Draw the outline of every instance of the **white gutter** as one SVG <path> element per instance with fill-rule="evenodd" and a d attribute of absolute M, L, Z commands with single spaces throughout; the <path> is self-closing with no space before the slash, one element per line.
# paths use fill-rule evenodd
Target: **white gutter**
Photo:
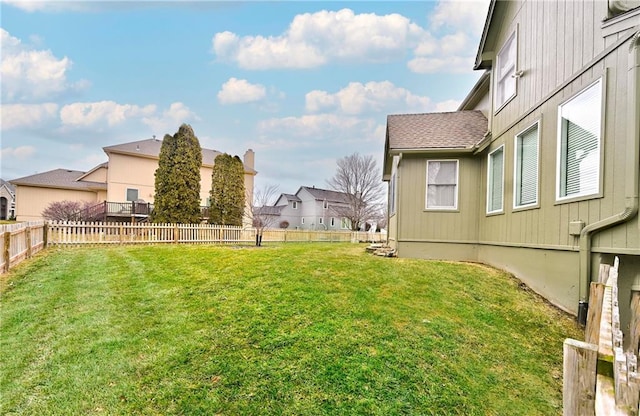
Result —
<path fill-rule="evenodd" d="M 631 39 L 628 61 L 628 71 L 627 88 L 628 96 L 627 133 L 626 160 L 625 209 L 617 214 L 588 225 L 580 233 L 579 288 L 578 322 L 585 324 L 588 307 L 589 288 L 591 279 L 591 261 L 592 237 L 600 231 L 633 219 L 638 213 L 639 196 L 640 156 L 640 30 Z"/>

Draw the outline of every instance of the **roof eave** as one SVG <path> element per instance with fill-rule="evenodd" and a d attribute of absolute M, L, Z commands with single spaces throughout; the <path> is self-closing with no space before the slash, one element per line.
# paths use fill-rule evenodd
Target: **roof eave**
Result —
<path fill-rule="evenodd" d="M 486 42 L 488 35 L 490 25 L 493 15 L 495 7 L 496 0 L 491 0 L 489 6 L 487 15 L 484 26 L 475 61 L 474 70 L 485 69 L 491 68 L 491 63 L 483 54 Z"/>
<path fill-rule="evenodd" d="M 459 147 L 437 148 L 395 148 L 389 149 L 388 155 L 411 154 L 436 154 L 453 153 L 457 153 L 461 154 L 472 153 L 475 149 L 475 145 L 470 147 Z"/>

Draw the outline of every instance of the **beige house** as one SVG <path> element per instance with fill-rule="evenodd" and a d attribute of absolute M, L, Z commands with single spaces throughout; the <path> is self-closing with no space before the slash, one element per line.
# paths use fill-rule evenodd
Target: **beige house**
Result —
<path fill-rule="evenodd" d="M 435 114 L 389 115 L 387 122 L 383 179 L 389 183 L 389 240 L 400 256 L 482 262 L 511 272 L 555 304 L 586 320 L 589 282 L 596 279 L 600 263 L 612 264 L 615 255 L 620 258 L 620 300 L 640 291 L 640 223 L 638 219 L 640 160 L 640 2 L 562 0 L 550 2 L 524 0 L 491 2 L 474 69 L 485 71 L 456 112 Z M 630 310 L 622 307 L 622 324 L 629 323 Z"/>
<path fill-rule="evenodd" d="M 108 161 L 95 167 L 87 172 L 59 169 L 12 180 L 11 182 L 16 188 L 17 221 L 26 221 L 42 219 L 41 213 L 51 202 L 66 200 L 85 201 L 99 203 L 105 201 L 118 203 L 130 201 L 153 203 L 154 199 L 155 172 L 158 166 L 162 141 L 156 138 L 104 147 Z M 201 184 L 200 193 L 202 206 L 207 206 L 215 157 L 222 153 L 209 149 L 202 149 L 203 159 L 201 170 Z M 251 201 L 254 181 L 254 176 L 258 173 L 254 170 L 255 154 L 250 148 L 244 155 L 245 177 L 245 186 L 249 193 L 248 201 Z"/>

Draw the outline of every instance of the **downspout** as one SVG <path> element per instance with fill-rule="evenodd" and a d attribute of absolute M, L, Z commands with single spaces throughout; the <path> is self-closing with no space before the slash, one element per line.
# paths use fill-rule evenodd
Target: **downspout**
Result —
<path fill-rule="evenodd" d="M 628 61 L 628 80 L 627 89 L 628 93 L 627 106 L 628 110 L 627 119 L 626 173 L 625 200 L 625 208 L 622 212 L 588 225 L 581 231 L 579 253 L 579 291 L 578 322 L 585 326 L 588 307 L 589 288 L 591 279 L 591 264 L 592 236 L 601 231 L 634 218 L 638 212 L 640 164 L 640 30 L 631 39 Z"/>

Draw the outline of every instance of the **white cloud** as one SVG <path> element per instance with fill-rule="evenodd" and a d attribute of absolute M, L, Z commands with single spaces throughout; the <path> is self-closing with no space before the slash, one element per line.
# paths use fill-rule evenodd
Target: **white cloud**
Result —
<path fill-rule="evenodd" d="M 219 101 L 223 104 L 233 104 L 253 102 L 263 99 L 266 95 L 266 88 L 259 84 L 252 84 L 243 79 L 230 78 L 227 82 L 223 84 L 221 89 L 217 95 Z"/>
<path fill-rule="evenodd" d="M 126 104 L 121 104 L 111 101 L 99 101 L 101 102 L 76 103 L 65 105 L 60 111 L 60 117 L 63 125 L 78 127 L 87 127 L 106 122 L 108 126 L 112 126 L 120 124 L 129 119 L 153 114 L 156 110 L 156 105 L 149 105 L 142 107 L 136 105 Z"/>
<path fill-rule="evenodd" d="M 24 160 L 35 154 L 36 150 L 35 146 L 18 146 L 20 147 L 13 148 L 9 147 L 0 149 L 0 157 L 4 160 L 11 158 L 15 158 L 20 160 Z"/>
<path fill-rule="evenodd" d="M 374 14 L 355 14 L 350 8 L 337 11 L 322 11 L 297 15 L 283 34 L 278 36 L 245 36 L 241 38 L 230 32 L 219 32 L 212 38 L 213 50 L 220 60 L 235 62 L 242 68 L 249 69 L 293 68 L 310 68 L 324 65 L 330 60 L 355 61 L 388 61 L 395 56 L 401 56 L 407 48 L 417 45 L 426 34 L 422 28 L 405 17 L 398 14 L 392 14 L 381 16 Z"/>
<path fill-rule="evenodd" d="M 445 100 L 447 101 L 440 102 L 435 105 L 434 111 L 437 112 L 445 112 L 456 111 L 460 105 L 462 101 L 454 100 Z"/>
<path fill-rule="evenodd" d="M 314 112 L 337 109 L 346 114 L 361 114 L 365 112 L 379 112 L 383 111 L 390 112 L 399 111 L 403 112 L 426 111 L 431 101 L 428 97 L 415 95 L 403 88 L 397 87 L 389 81 L 369 82 L 365 84 L 354 82 L 334 94 L 317 90 L 309 92 L 305 97 L 307 111 Z"/>
<path fill-rule="evenodd" d="M 57 118 L 58 105 L 54 103 L 45 103 L 43 104 L 5 104 L 0 106 L 1 113 L 0 116 L 0 126 L 3 131 L 15 128 L 24 127 L 32 127 L 40 125 L 45 122 Z"/>
<path fill-rule="evenodd" d="M 0 39 L 3 51 L 0 66 L 0 73 L 3 82 L 2 97 L 4 101 L 12 101 L 39 100 L 51 97 L 69 90 L 76 90 L 86 88 L 88 81 L 80 81 L 76 83 L 70 83 L 67 79 L 67 74 L 73 63 L 68 57 L 58 58 L 49 50 L 35 50 L 28 46 L 23 44 L 20 39 L 12 36 L 5 30 L 0 28 Z"/>
<path fill-rule="evenodd" d="M 176 132 L 181 124 L 199 120 L 201 119 L 182 102 L 173 102 L 168 109 L 163 112 L 161 116 L 151 116 L 142 118 L 143 123 L 150 127 L 160 138 L 165 134 Z"/>
<path fill-rule="evenodd" d="M 485 0 L 467 0 L 461 1 L 441 0 L 436 7 L 430 19 L 431 26 L 437 29 L 444 27 L 452 27 L 457 30 L 465 30 L 478 36 L 481 34 L 487 14 L 489 1 Z"/>
<path fill-rule="evenodd" d="M 486 15 L 488 0 L 449 1 L 441 0 L 429 18 L 430 27 L 424 28 L 399 14 L 378 15 L 371 13 L 356 14 L 349 9 L 300 14 L 294 17 L 286 30 L 278 36 L 240 36 L 228 31 L 216 33 L 212 40 L 213 50 L 219 60 L 236 63 L 241 69 L 262 70 L 277 68 L 291 68 L 298 69 L 319 67 L 335 61 L 348 62 L 386 62 L 396 59 L 402 59 L 408 52 L 413 54 L 407 66 L 410 70 L 421 73 L 436 72 L 468 72 L 472 70 L 474 54 Z M 429 65 L 419 58 L 428 58 L 443 61 L 451 61 L 451 65 Z"/>
<path fill-rule="evenodd" d="M 431 73 L 447 72 L 452 73 L 458 73 L 471 72 L 474 60 L 474 56 L 460 56 L 438 57 L 420 57 L 413 59 L 407 63 L 408 68 L 413 72 L 422 74 Z"/>

